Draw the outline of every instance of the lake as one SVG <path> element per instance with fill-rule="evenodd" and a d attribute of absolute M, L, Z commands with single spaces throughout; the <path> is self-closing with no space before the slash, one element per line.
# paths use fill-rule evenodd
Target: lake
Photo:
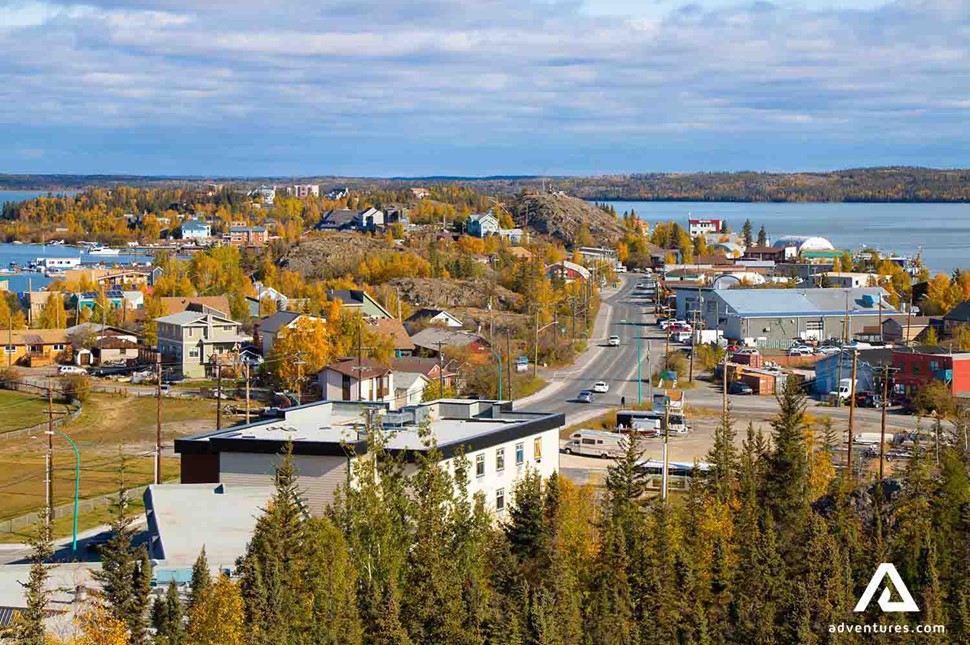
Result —
<path fill-rule="evenodd" d="M 89 256 L 79 248 L 64 246 L 48 246 L 37 244 L 22 244 L 0 243 L 0 271 L 6 271 L 11 261 L 23 266 L 28 262 L 40 258 L 79 258 L 88 266 L 100 263 L 110 266 L 115 264 L 148 263 L 153 260 L 150 256 L 122 253 L 118 256 L 108 257 Z M 40 273 L 23 271 L 13 275 L 0 275 L 0 282 L 7 281 L 9 291 L 18 292 L 41 289 L 54 280 Z"/>
<path fill-rule="evenodd" d="M 618 214 L 631 210 L 650 223 L 673 220 L 686 227 L 688 217 L 725 219 L 732 231 L 740 231 L 745 219 L 750 219 L 755 235 L 762 224 L 771 240 L 786 235 L 812 235 L 825 237 L 837 248 L 854 250 L 864 246 L 911 256 L 921 252 L 924 264 L 932 271 L 949 273 L 958 268 L 970 268 L 970 204 L 783 203 L 667 202 L 611 201 Z"/>
<path fill-rule="evenodd" d="M 60 195 L 71 195 L 76 191 L 4 191 L 0 190 L 0 205 L 7 202 L 22 202 L 40 196 L 45 196 L 49 194 Z"/>

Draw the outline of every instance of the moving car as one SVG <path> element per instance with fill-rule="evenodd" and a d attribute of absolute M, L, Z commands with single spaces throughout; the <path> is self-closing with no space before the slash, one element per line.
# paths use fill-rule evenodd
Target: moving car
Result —
<path fill-rule="evenodd" d="M 576 401 L 584 403 L 594 403 L 594 395 L 592 391 L 588 390 L 583 390 L 578 393 Z"/>
<path fill-rule="evenodd" d="M 58 375 L 83 374 L 87 374 L 86 370 L 80 367 L 71 365 L 63 365 L 58 368 Z"/>
<path fill-rule="evenodd" d="M 592 384 L 591 391 L 595 393 L 607 393 L 609 390 L 609 385 L 604 381 L 599 381 Z"/>
<path fill-rule="evenodd" d="M 620 337 L 617 335 L 611 335 L 608 339 L 608 346 L 615 347 L 620 345 Z"/>
<path fill-rule="evenodd" d="M 753 395 L 753 389 L 748 385 L 740 381 L 731 381 L 728 386 L 728 393 L 735 395 Z"/>

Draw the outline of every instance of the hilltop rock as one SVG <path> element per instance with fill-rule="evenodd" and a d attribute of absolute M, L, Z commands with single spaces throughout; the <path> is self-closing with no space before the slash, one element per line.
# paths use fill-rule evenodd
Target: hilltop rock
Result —
<path fill-rule="evenodd" d="M 559 194 L 527 194 L 516 200 L 514 220 L 517 226 L 527 227 L 537 232 L 550 235 L 557 238 L 568 246 L 572 246 L 582 241 L 579 237 L 584 225 L 589 232 L 594 244 L 601 246 L 613 246 L 624 235 L 624 229 L 618 218 L 583 200 Z"/>
<path fill-rule="evenodd" d="M 355 270 L 365 256 L 371 252 L 388 250 L 387 245 L 382 238 L 376 238 L 357 233 L 338 233 L 304 238 L 287 252 L 280 262 L 280 267 L 298 272 L 307 279 L 324 279 L 344 275 Z"/>
<path fill-rule="evenodd" d="M 484 308 L 488 306 L 489 296 L 491 296 L 493 308 L 511 309 L 517 307 L 521 296 L 486 279 L 466 280 L 435 278 L 401 278 L 389 281 L 390 286 L 397 289 L 402 299 L 415 307 L 448 308 L 464 307 L 469 308 Z"/>

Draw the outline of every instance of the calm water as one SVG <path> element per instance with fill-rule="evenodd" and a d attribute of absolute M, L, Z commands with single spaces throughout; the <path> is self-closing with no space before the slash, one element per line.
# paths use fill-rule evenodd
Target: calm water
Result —
<path fill-rule="evenodd" d="M 22 267 L 29 261 L 41 258 L 80 258 L 85 265 L 91 265 L 102 263 L 107 266 L 118 264 L 144 263 L 151 262 L 152 258 L 148 256 L 127 254 L 123 251 L 117 256 L 107 257 L 89 256 L 78 248 L 65 246 L 48 246 L 36 244 L 16 244 L 0 243 L 0 272 L 8 270 L 10 262 L 16 262 Z M 0 275 L 0 282 L 7 281 L 9 291 L 20 292 L 44 287 L 52 281 L 41 273 L 21 272 L 14 275 Z"/>
<path fill-rule="evenodd" d="M 610 202 L 619 214 L 631 209 L 648 222 L 675 220 L 686 226 L 688 216 L 725 219 L 732 231 L 739 231 L 746 218 L 751 220 L 755 235 L 762 224 L 771 240 L 786 235 L 814 235 L 828 238 L 836 248 L 855 250 L 865 245 L 882 251 L 913 255 L 921 251 L 924 264 L 932 270 L 949 273 L 958 268 L 970 268 L 970 204 L 852 204 L 830 203 L 749 203 L 695 202 L 618 202 Z"/>
<path fill-rule="evenodd" d="M 45 196 L 49 194 L 48 191 L 0 191 L 0 205 L 6 202 L 19 202 L 28 200 L 38 196 Z M 56 191 L 51 194 L 60 195 L 68 195 L 73 194 L 73 191 Z"/>

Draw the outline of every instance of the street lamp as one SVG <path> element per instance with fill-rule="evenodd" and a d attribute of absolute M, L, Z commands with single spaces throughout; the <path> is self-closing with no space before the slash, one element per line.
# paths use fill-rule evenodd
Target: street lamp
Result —
<path fill-rule="evenodd" d="M 75 454 L 75 485 L 74 498 L 73 521 L 72 544 L 72 552 L 76 553 L 77 547 L 78 514 L 79 498 L 80 468 L 80 456 L 78 448 L 74 441 L 66 434 L 57 430 L 49 430 L 44 433 L 50 435 L 59 435 L 66 439 L 70 444 Z M 53 499 L 51 503 L 53 506 Z"/>
<path fill-rule="evenodd" d="M 497 362 L 498 382 L 497 399 L 501 401 L 503 389 L 503 363 L 501 357 L 494 348 L 490 346 L 491 351 Z"/>

